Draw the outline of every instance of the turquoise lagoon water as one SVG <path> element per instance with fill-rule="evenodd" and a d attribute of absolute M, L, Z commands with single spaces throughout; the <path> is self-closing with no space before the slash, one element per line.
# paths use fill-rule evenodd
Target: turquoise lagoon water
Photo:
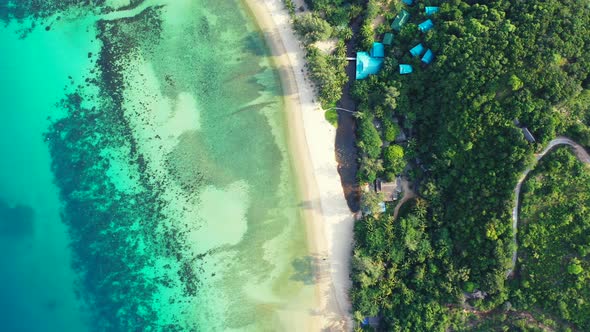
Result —
<path fill-rule="evenodd" d="M 0 3 L 0 13 L 6 24 L 0 28 L 0 96 L 3 101 L 0 116 L 0 292 L 0 331 L 253 331 L 303 330 L 315 302 L 312 269 L 287 144 L 280 85 L 260 35 L 239 1 L 231 0 L 120 1 L 90 8 L 72 7 L 60 2 L 38 10 Z"/>

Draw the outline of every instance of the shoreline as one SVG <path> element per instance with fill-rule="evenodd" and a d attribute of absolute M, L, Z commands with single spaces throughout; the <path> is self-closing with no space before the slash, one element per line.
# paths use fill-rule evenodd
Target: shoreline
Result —
<path fill-rule="evenodd" d="M 279 74 L 284 95 L 283 97 L 288 126 L 288 143 L 298 181 L 298 188 L 302 202 L 303 215 L 305 219 L 309 251 L 313 259 L 316 270 L 316 290 L 318 309 L 310 311 L 308 327 L 312 330 L 352 330 L 351 307 L 347 294 L 351 284 L 349 274 L 354 219 L 346 201 L 337 168 L 335 145 L 336 129 L 326 121 L 315 96 L 315 92 L 305 74 L 305 62 L 304 53 L 291 27 L 289 16 L 281 0 L 243 0 L 263 35 L 271 53 L 271 60 Z"/>

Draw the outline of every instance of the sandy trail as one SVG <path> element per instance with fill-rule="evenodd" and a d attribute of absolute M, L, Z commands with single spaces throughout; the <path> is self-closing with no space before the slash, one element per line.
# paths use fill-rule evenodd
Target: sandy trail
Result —
<path fill-rule="evenodd" d="M 397 217 L 402 206 L 408 201 L 418 196 L 416 194 L 410 186 L 410 182 L 406 179 L 404 178 L 401 180 L 403 196 L 402 198 L 395 207 L 393 217 L 393 219 L 397 219 Z"/>

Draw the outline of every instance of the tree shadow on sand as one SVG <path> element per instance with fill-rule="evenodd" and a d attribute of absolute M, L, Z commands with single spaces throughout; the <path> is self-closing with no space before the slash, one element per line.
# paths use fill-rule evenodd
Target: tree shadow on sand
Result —
<path fill-rule="evenodd" d="M 289 278 L 292 280 L 299 281 L 307 285 L 311 285 L 315 283 L 314 269 L 313 264 L 314 266 L 314 259 L 310 256 L 305 256 L 303 257 L 294 259 L 292 262 L 292 266 L 294 270 L 294 274 Z"/>
<path fill-rule="evenodd" d="M 312 285 L 317 283 L 320 277 L 318 274 L 322 265 L 328 264 L 326 259 L 319 256 L 314 255 L 314 256 L 310 255 L 294 259 L 291 264 L 294 270 L 293 275 L 289 278 L 292 280 L 301 282 L 306 285 Z"/>

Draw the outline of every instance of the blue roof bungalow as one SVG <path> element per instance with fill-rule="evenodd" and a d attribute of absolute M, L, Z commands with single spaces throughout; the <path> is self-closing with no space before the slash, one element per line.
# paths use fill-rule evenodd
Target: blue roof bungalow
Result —
<path fill-rule="evenodd" d="M 384 44 L 375 42 L 370 52 L 371 53 L 363 52 L 357 52 L 356 65 L 356 79 L 359 80 L 364 79 L 370 75 L 378 73 L 381 68 L 384 61 Z"/>
<path fill-rule="evenodd" d="M 409 74 L 413 72 L 413 69 L 411 65 L 407 64 L 400 64 L 399 67 L 400 74 L 404 75 L 405 74 Z"/>
<path fill-rule="evenodd" d="M 413 57 L 421 56 L 425 49 L 424 47 L 421 43 L 410 49 L 410 52 Z"/>
<path fill-rule="evenodd" d="M 413 0 L 402 0 L 403 3 L 407 5 L 411 5 L 413 4 Z"/>
<path fill-rule="evenodd" d="M 427 20 L 419 24 L 419 30 L 422 32 L 426 32 L 430 30 L 434 27 L 434 24 L 432 20 L 430 19 Z"/>
<path fill-rule="evenodd" d="M 425 13 L 428 17 L 429 16 L 438 12 L 439 11 L 439 7 L 433 6 L 426 6 L 425 9 Z"/>
<path fill-rule="evenodd" d="M 366 52 L 357 52 L 356 63 L 356 79 L 359 80 L 367 78 L 370 75 L 378 73 L 383 63 L 383 58 L 373 58 Z"/>
<path fill-rule="evenodd" d="M 385 56 L 384 49 L 384 43 L 374 42 L 370 53 L 371 57 L 379 58 L 383 58 Z"/>
<path fill-rule="evenodd" d="M 421 60 L 424 64 L 429 64 L 433 61 L 434 57 L 434 54 L 429 48 L 424 54 Z"/>

